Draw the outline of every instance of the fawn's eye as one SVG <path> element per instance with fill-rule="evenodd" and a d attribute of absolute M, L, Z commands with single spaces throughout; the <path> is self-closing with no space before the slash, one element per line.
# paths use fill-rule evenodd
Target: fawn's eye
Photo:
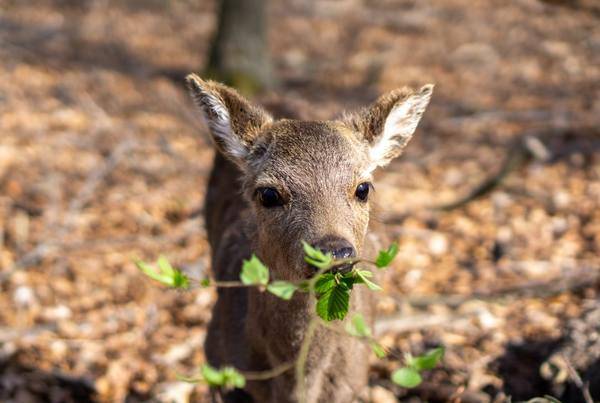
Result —
<path fill-rule="evenodd" d="M 369 192 L 371 185 L 369 182 L 363 182 L 357 186 L 355 193 L 356 198 L 360 201 L 362 202 L 366 202 L 368 198 Z"/>
<path fill-rule="evenodd" d="M 258 188 L 257 191 L 258 197 L 262 205 L 267 208 L 282 206 L 284 203 L 284 201 L 280 194 L 276 189 L 272 188 L 264 187 L 266 188 Z"/>

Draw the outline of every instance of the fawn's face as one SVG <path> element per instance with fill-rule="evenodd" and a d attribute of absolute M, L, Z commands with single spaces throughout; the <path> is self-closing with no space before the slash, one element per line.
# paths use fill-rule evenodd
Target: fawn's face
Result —
<path fill-rule="evenodd" d="M 267 127 L 250 156 L 245 178 L 245 194 L 250 201 L 256 214 L 258 225 L 257 251 L 275 267 L 298 268 L 290 273 L 277 273 L 281 276 L 305 276 L 315 272 L 304 264 L 301 241 L 305 241 L 325 251 L 333 253 L 336 258 L 351 258 L 360 252 L 367 229 L 369 217 L 369 193 L 371 185 L 371 175 L 368 169 L 368 149 L 349 128 L 340 123 L 281 121 Z"/>
<path fill-rule="evenodd" d="M 243 175 L 243 196 L 247 198 L 255 214 L 257 225 L 253 248 L 258 256 L 268 265 L 276 278 L 290 280 L 305 278 L 315 272 L 304 261 L 301 241 L 305 241 L 341 259 L 360 255 L 368 225 L 372 172 L 378 166 L 383 166 L 399 154 L 410 138 L 429 100 L 432 90 L 431 86 L 424 87 L 418 92 L 407 90 L 395 91 L 381 98 L 371 107 L 342 121 L 314 122 L 283 120 L 274 122 L 265 112 L 253 106 L 231 89 L 216 83 L 203 81 L 195 76 L 189 76 L 188 81 L 192 94 L 202 109 L 217 147 L 241 168 Z"/>

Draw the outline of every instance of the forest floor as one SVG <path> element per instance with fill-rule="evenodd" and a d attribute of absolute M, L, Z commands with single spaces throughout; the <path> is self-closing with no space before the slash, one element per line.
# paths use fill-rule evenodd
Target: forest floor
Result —
<path fill-rule="evenodd" d="M 379 339 L 385 347 L 415 354 L 441 343 L 448 350 L 442 366 L 426 375 L 424 385 L 409 391 L 392 386 L 389 375 L 399 362 L 373 359 L 370 386 L 374 402 L 388 402 L 393 395 L 403 401 L 500 402 L 550 394 L 567 401 L 583 401 L 569 364 L 592 383 L 592 392 L 600 399 L 600 144 L 600 9 L 594 1 L 555 1 L 389 0 L 272 1 L 270 39 L 279 88 L 256 98 L 278 114 L 323 120 L 371 102 L 380 93 L 405 85 L 436 84 L 433 101 L 405 154 L 381 174 L 376 184 L 380 218 L 400 245 L 400 254 L 379 298 Z M 203 197 L 213 153 L 206 131 L 182 84 L 183 75 L 203 67 L 216 18 L 213 1 L 99 1 L 47 0 L 35 2 L 0 0 L 0 401 L 168 401 L 170 397 L 207 400 L 207 387 L 178 383 L 177 374 L 192 374 L 203 361 L 203 342 L 214 296 L 211 291 L 170 291 L 143 277 L 132 262 L 136 258 L 153 260 L 163 253 L 175 264 L 195 271 L 209 268 L 209 251 L 202 216 Z M 459 200 L 501 170 L 506 160 L 517 161 L 490 191 L 450 210 L 435 208 Z"/>

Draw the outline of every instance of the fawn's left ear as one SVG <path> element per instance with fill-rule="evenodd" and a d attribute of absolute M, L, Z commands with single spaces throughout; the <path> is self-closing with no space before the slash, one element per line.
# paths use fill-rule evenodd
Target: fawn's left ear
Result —
<path fill-rule="evenodd" d="M 378 166 L 385 166 L 394 158 L 400 155 L 402 151 L 411 138 L 430 100 L 433 90 L 433 85 L 429 84 L 416 91 L 406 88 L 393 91 L 378 98 L 371 106 L 359 113 L 351 116 L 346 120 L 351 126 L 362 134 L 369 144 L 370 170 L 374 169 Z"/>
<path fill-rule="evenodd" d="M 272 121 L 271 116 L 259 107 L 253 105 L 233 89 L 217 82 L 203 80 L 195 74 L 191 74 L 186 77 L 187 85 L 194 100 L 201 110 L 208 125 L 213 139 L 219 151 L 242 168 L 245 166 L 245 159 L 258 135 L 260 128 Z"/>

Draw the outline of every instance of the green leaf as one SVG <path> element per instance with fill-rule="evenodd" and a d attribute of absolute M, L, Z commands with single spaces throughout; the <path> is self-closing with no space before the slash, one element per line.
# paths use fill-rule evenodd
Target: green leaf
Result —
<path fill-rule="evenodd" d="M 339 282 L 344 283 L 351 291 L 353 288 L 354 284 L 358 283 L 362 283 L 362 281 L 356 274 L 356 269 L 351 271 L 343 274 L 339 273 L 336 274 L 336 282 Z"/>
<path fill-rule="evenodd" d="M 322 294 L 330 290 L 337 284 L 335 280 L 335 276 L 330 273 L 326 273 L 319 276 L 315 283 L 314 287 L 314 291 L 317 293 Z"/>
<path fill-rule="evenodd" d="M 200 286 L 205 288 L 210 286 L 211 285 L 211 281 L 210 278 L 205 278 L 200 281 Z"/>
<path fill-rule="evenodd" d="M 295 292 L 298 288 L 297 286 L 291 283 L 284 281 L 274 281 L 267 286 L 267 291 L 273 294 L 282 299 L 286 300 L 290 300 Z"/>
<path fill-rule="evenodd" d="M 412 368 L 408 367 L 403 367 L 394 372 L 391 377 L 392 381 L 396 384 L 402 387 L 407 388 L 412 388 L 418 386 L 422 382 L 422 378 L 418 371 Z"/>
<path fill-rule="evenodd" d="M 407 360 L 407 365 L 413 368 L 418 371 L 433 369 L 439 362 L 442 358 L 444 354 L 444 347 L 437 347 L 420 356 L 414 357 L 409 357 Z"/>
<path fill-rule="evenodd" d="M 166 258 L 165 256 L 160 256 L 157 262 L 157 268 L 151 266 L 145 262 L 140 260 L 136 261 L 136 265 L 144 274 L 152 279 L 170 287 L 179 288 L 189 288 L 189 279 L 184 273 L 177 269 L 173 268 Z"/>
<path fill-rule="evenodd" d="M 227 388 L 243 388 L 245 385 L 245 377 L 233 367 L 226 367 L 222 369 L 222 371 L 224 376 L 225 384 L 224 386 Z"/>
<path fill-rule="evenodd" d="M 335 285 L 335 286 L 319 296 L 316 307 L 317 313 L 324 321 L 331 321 L 336 319 L 341 320 L 346 316 L 349 306 L 350 290 L 344 283 L 340 283 Z"/>
<path fill-rule="evenodd" d="M 383 289 L 380 286 L 373 282 L 368 279 L 367 277 L 372 277 L 372 273 L 370 271 L 364 270 L 356 270 L 356 276 L 370 289 L 374 291 L 379 291 Z"/>
<path fill-rule="evenodd" d="M 379 268 L 383 268 L 388 266 L 393 260 L 396 256 L 398 252 L 398 245 L 395 241 L 387 250 L 380 251 L 375 262 L 376 266 Z"/>
<path fill-rule="evenodd" d="M 352 336 L 370 339 L 372 335 L 371 330 L 366 323 L 363 316 L 360 314 L 355 314 L 350 322 L 347 323 L 345 327 L 347 332 Z M 387 355 L 384 349 L 380 344 L 373 340 L 369 340 L 369 345 L 375 355 L 379 358 L 383 358 Z"/>
<path fill-rule="evenodd" d="M 269 272 L 267 267 L 253 254 L 249 260 L 244 260 L 241 273 L 240 278 L 243 284 L 248 285 L 267 285 L 269 280 Z"/>
<path fill-rule="evenodd" d="M 175 270 L 172 276 L 172 286 L 176 288 L 183 288 L 185 289 L 189 287 L 189 280 L 187 276 L 180 271 L 179 270 Z"/>
<path fill-rule="evenodd" d="M 172 266 L 168 260 L 164 255 L 160 255 L 157 261 L 157 265 L 161 272 L 168 275 L 172 274 L 175 270 Z"/>
<path fill-rule="evenodd" d="M 346 331 L 351 335 L 355 337 L 371 337 L 371 331 L 365 321 L 364 317 L 360 314 L 356 314 L 352 317 L 351 321 L 346 324 Z"/>
<path fill-rule="evenodd" d="M 204 381 L 210 386 L 224 386 L 224 374 L 220 371 L 213 367 L 208 364 L 203 364 L 201 368 L 201 374 Z"/>
<path fill-rule="evenodd" d="M 162 282 L 169 279 L 154 270 L 150 265 L 143 261 L 139 260 L 135 262 L 135 263 L 139 270 L 141 271 L 147 276 L 157 281 Z"/>
<path fill-rule="evenodd" d="M 387 356 L 385 349 L 378 343 L 374 341 L 370 343 L 370 346 L 374 354 L 379 358 L 383 358 Z"/>
<path fill-rule="evenodd" d="M 331 267 L 333 263 L 333 257 L 331 253 L 324 254 L 322 251 L 313 247 L 304 241 L 302 241 L 302 244 L 305 255 L 304 260 L 311 265 L 321 270 L 325 270 Z"/>
<path fill-rule="evenodd" d="M 219 370 L 207 364 L 203 364 L 200 371 L 203 379 L 209 386 L 213 387 L 236 388 L 243 388 L 245 385 L 245 377 L 233 367 L 225 367 Z"/>

